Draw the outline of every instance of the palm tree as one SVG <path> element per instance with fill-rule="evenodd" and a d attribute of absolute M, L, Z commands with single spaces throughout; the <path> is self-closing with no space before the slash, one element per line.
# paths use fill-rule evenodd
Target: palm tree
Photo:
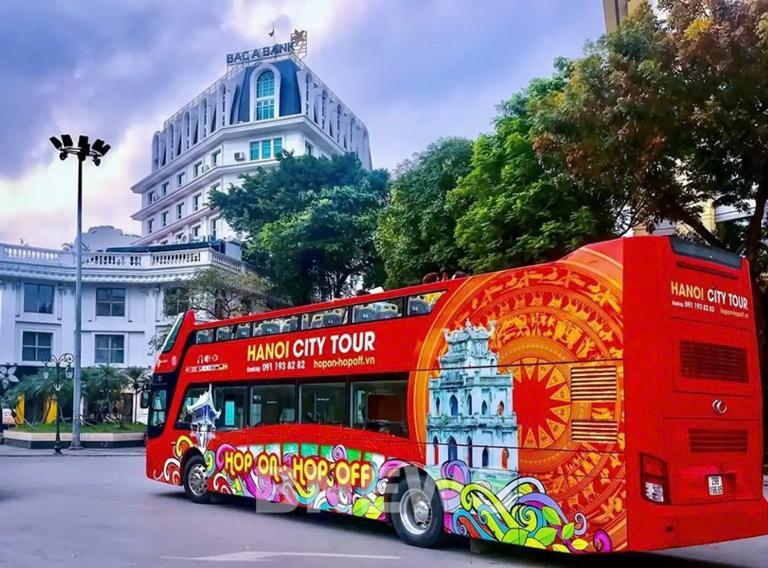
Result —
<path fill-rule="evenodd" d="M 135 397 L 137 395 L 141 397 L 148 396 L 148 393 L 152 377 L 151 368 L 138 366 L 132 366 L 124 369 L 123 373 L 129 382 L 129 387 L 133 392 Z"/>
<path fill-rule="evenodd" d="M 83 382 L 83 396 L 95 405 L 95 418 L 97 422 L 114 421 L 119 421 L 118 411 L 122 401 L 122 396 L 129 384 L 129 380 L 120 369 L 108 364 L 102 364 L 85 370 L 82 376 Z"/>
<path fill-rule="evenodd" d="M 151 369 L 147 367 L 135 366 L 126 367 L 122 372 L 129 382 L 129 386 L 135 393 L 139 393 L 147 389 L 151 380 Z"/>
<path fill-rule="evenodd" d="M 6 404 L 10 404 L 23 394 L 28 399 L 36 398 L 44 400 L 48 404 L 53 400 L 69 400 L 72 396 L 72 381 L 62 380 L 57 376 L 55 371 L 44 372 L 44 369 L 40 369 L 34 375 L 28 376 L 22 381 L 16 382 L 14 386 L 8 389 L 5 393 L 4 397 Z M 57 412 L 63 417 L 61 406 L 57 404 Z M 47 415 L 47 409 L 43 415 Z"/>

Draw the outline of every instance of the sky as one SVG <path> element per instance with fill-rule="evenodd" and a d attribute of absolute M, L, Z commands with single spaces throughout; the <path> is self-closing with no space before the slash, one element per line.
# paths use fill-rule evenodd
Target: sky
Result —
<path fill-rule="evenodd" d="M 87 162 L 84 173 L 84 226 L 113 225 L 137 234 L 140 226 L 129 218 L 139 207 L 140 199 L 129 187 L 149 173 L 151 137 L 164 121 L 226 72 L 225 54 L 288 40 L 292 29 L 308 30 L 308 54 L 305 61 L 369 128 L 373 166 L 391 169 L 442 136 L 474 137 L 490 130 L 497 104 L 525 86 L 531 78 L 549 75 L 556 56 L 579 57 L 587 41 L 597 39 L 604 31 L 602 0 L 240 0 L 118 0 L 95 2 L 88 0 L 4 0 L 0 28 L 3 56 L 0 60 L 0 118 L 0 242 L 53 248 L 72 241 L 75 233 L 76 160 L 60 161 L 47 139 L 62 132 L 105 139 L 113 148 L 98 168 Z M 275 40 L 266 35 L 275 25 Z"/>

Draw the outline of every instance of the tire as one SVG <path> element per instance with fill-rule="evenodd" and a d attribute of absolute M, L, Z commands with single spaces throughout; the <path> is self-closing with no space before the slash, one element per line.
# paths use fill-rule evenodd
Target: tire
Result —
<path fill-rule="evenodd" d="M 206 470 L 206 466 L 202 456 L 196 454 L 188 459 L 185 465 L 183 479 L 183 484 L 186 495 L 193 503 L 204 504 L 210 503 L 211 499 L 211 493 L 208 489 Z"/>
<path fill-rule="evenodd" d="M 400 480 L 390 502 L 392 523 L 399 538 L 408 545 L 429 548 L 438 545 L 443 536 L 443 507 L 438 491 L 431 479 L 426 475 L 416 470 L 409 470 Z"/>

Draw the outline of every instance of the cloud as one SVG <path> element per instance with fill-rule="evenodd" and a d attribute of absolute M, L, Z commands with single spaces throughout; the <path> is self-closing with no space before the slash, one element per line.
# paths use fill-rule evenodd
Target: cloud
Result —
<path fill-rule="evenodd" d="M 294 28 L 309 30 L 308 64 L 369 127 L 374 165 L 390 168 L 442 135 L 473 136 L 489 128 L 497 103 L 525 85 L 530 78 L 549 73 L 555 55 L 578 56 L 585 41 L 602 33 L 603 20 L 600 3 L 551 0 L 544 2 L 409 0 L 277 0 L 211 2 L 206 0 L 82 2 L 49 0 L 44 3 L 5 2 L 0 29 L 5 51 L 0 63 L 4 86 L 0 93 L 4 122 L 0 135 L 0 241 L 17 242 L 21 236 L 37 245 L 55 246 L 74 237 L 74 160 L 60 163 L 47 138 L 62 132 L 105 138 L 114 148 L 100 168 L 86 168 L 85 226 L 111 223 L 132 232 L 139 230 L 129 217 L 139 206 L 139 198 L 128 188 L 149 173 L 150 138 L 165 120 L 224 73 L 224 54 L 269 43 L 268 31 L 275 26 L 277 40 L 286 40 Z"/>

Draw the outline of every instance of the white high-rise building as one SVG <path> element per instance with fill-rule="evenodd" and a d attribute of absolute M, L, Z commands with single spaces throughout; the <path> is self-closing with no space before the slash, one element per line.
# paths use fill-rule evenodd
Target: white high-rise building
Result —
<path fill-rule="evenodd" d="M 351 152 L 356 154 L 367 169 L 371 167 L 368 131 L 360 119 L 296 56 L 290 43 L 228 56 L 228 61 L 236 61 L 222 77 L 165 121 L 162 130 L 155 133 L 151 145 L 151 173 L 133 186 L 132 191 L 142 196 L 141 209 L 132 216 L 142 224 L 142 235 L 136 245 L 169 244 L 221 239 L 239 239 L 218 213 L 207 205 L 208 194 L 214 189 L 224 189 L 241 183 L 240 176 L 277 163 L 276 156 L 281 152 L 322 156 Z"/>

